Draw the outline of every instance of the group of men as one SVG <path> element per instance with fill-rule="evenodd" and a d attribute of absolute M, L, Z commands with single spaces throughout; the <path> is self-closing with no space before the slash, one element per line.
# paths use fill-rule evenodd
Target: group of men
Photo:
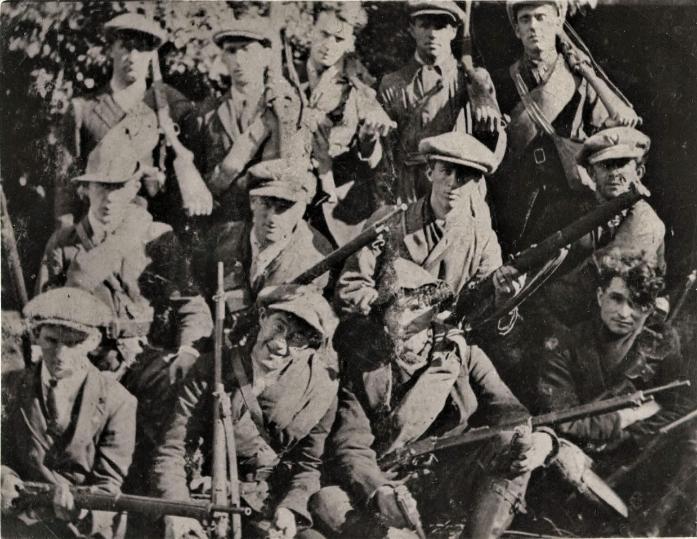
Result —
<path fill-rule="evenodd" d="M 592 76 L 593 61 L 571 43 L 564 29 L 567 1 L 507 1 L 508 17 L 524 51 L 507 72 L 490 74 L 455 57 L 451 45 L 469 17 L 454 1 L 411 1 L 404 3 L 416 52 L 404 68 L 383 77 L 379 87 L 355 53 L 355 39 L 368 20 L 359 2 L 328 3 L 317 9 L 308 59 L 300 71 L 291 63 L 286 81 L 268 19 L 242 19 L 225 26 L 213 36 L 231 79 L 230 91 L 195 106 L 170 86 L 147 87 L 148 71 L 166 35 L 156 22 L 134 13 L 121 14 L 104 25 L 113 72 L 109 85 L 92 97 L 75 98 L 66 119 L 64 146 L 69 165 L 56 177 L 56 230 L 47 245 L 35 296 L 24 309 L 35 347 L 25 369 L 3 377 L 2 532 L 19 537 L 206 537 L 205 522 L 172 513 L 156 518 L 80 508 L 71 486 L 111 494 L 126 492 L 179 501 L 211 496 L 213 392 L 213 296 L 225 304 L 222 383 L 229 400 L 242 504 L 254 512 L 242 520 L 243 537 L 383 537 L 399 531 L 407 536 L 499 537 L 524 509 L 528 487 L 573 476 L 592 500 L 576 499 L 577 506 L 612 522 L 599 493 L 581 480 L 590 455 L 600 476 L 631 462 L 662 428 L 690 413 L 694 398 L 678 390 L 644 403 L 550 427 L 530 427 L 528 417 L 683 379 L 685 367 L 663 295 L 665 226 L 644 198 L 574 244 L 558 274 L 521 307 L 517 323 L 531 336 L 518 365 L 510 369 L 504 336 L 464 334 L 463 321 L 448 317 L 456 297 L 487 277 L 493 281 L 495 306 L 514 300 L 529 279 L 503 258 L 541 240 L 601 204 L 632 191 L 648 193 L 642 182 L 650 139 L 636 128 L 640 118 L 603 77 Z M 694 533 L 694 520 L 678 528 L 670 515 L 694 513 L 697 436 L 694 423 L 686 422 L 662 440 L 666 449 L 646 461 L 650 468 L 663 459 L 654 493 L 658 502 L 629 514 L 632 533 Z M 445 450 L 417 466 L 385 470 L 380 459 L 417 440 L 480 427 L 518 423 L 519 427 L 482 441 Z M 309 283 L 295 284 L 296 278 L 391 212 L 382 234 Z M 31 504 L 23 484 L 35 481 L 53 484 L 50 504 Z M 175 161 L 197 167 L 204 182 L 186 186 Z M 211 196 L 211 211 L 191 203 L 192 192 Z M 223 262 L 222 297 L 216 297 L 218 262 Z M 242 319 L 254 317 L 244 336 L 236 330 Z M 166 119 L 155 92 L 167 99 Z"/>

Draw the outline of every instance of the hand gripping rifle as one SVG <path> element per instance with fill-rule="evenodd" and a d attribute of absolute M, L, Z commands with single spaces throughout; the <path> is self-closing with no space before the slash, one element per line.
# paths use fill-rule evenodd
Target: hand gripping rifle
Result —
<path fill-rule="evenodd" d="M 642 391 L 601 401 L 584 404 L 564 410 L 554 411 L 548 413 L 490 427 L 486 426 L 472 429 L 464 432 L 457 432 L 460 428 L 456 429 L 453 434 L 447 434 L 441 437 L 432 437 L 410 443 L 383 456 L 377 462 L 384 471 L 400 466 L 407 465 L 417 457 L 440 451 L 447 448 L 465 445 L 493 438 L 504 432 L 509 432 L 529 423 L 532 427 L 551 426 L 572 421 L 583 418 L 596 416 L 630 407 L 637 407 L 649 400 L 655 394 L 691 384 L 686 380 L 680 380 L 661 386 Z"/>
<path fill-rule="evenodd" d="M 512 266 L 522 274 L 538 268 L 557 255 L 561 250 L 609 221 L 616 215 L 635 204 L 643 196 L 633 188 L 631 191 L 600 205 L 577 220 L 546 238 L 538 244 L 534 245 L 514 256 L 505 264 Z M 494 304 L 495 290 L 492 272 L 489 276 L 477 282 L 470 283 L 457 297 L 450 322 L 462 326 L 467 333 L 480 328 L 487 322 L 498 318 L 511 311 L 530 295 L 531 291 L 521 292 L 499 307 Z M 540 286 L 543 282 L 536 281 L 536 286 Z M 550 272 L 545 279 L 551 276 Z"/>
<path fill-rule="evenodd" d="M 171 500 L 145 496 L 126 494 L 111 494 L 93 491 L 91 487 L 79 487 L 70 487 L 76 508 L 91 510 L 121 512 L 133 512 L 157 517 L 165 515 L 169 515 L 193 518 L 201 520 L 208 520 L 216 513 L 223 513 L 236 515 L 245 514 L 251 514 L 251 509 L 237 506 L 219 505 L 205 501 L 193 501 Z M 24 481 L 20 490 L 20 495 L 14 503 L 16 509 L 21 510 L 37 505 L 51 507 L 55 485 L 47 483 Z"/>
<path fill-rule="evenodd" d="M 240 498 L 235 441 L 231 413 L 231 403 L 222 381 L 223 331 L 225 312 L 224 289 L 224 270 L 223 263 L 219 261 L 217 269 L 217 280 L 218 286 L 215 298 L 216 311 L 215 316 L 214 370 L 213 375 L 213 447 L 211 493 L 212 503 L 216 506 L 224 505 L 230 501 L 235 508 L 240 508 Z M 227 537 L 229 528 L 228 514 L 219 514 L 215 516 L 214 529 L 214 538 L 223 539 Z M 241 539 L 242 535 L 240 512 L 232 513 L 232 539 Z M 230 491 L 228 492 L 228 474 Z"/>
<path fill-rule="evenodd" d="M 160 68 L 158 52 L 154 51 L 151 63 L 153 76 L 152 84 L 159 126 L 164 137 L 165 145 L 171 147 L 175 155 L 173 166 L 182 198 L 184 210 L 191 216 L 208 215 L 212 212 L 213 204 L 212 196 L 194 163 L 193 153 L 184 146 L 178 138 L 179 126 L 173 122 L 171 115 Z M 164 173 L 165 148 L 161 148 L 159 168 Z"/>
<path fill-rule="evenodd" d="M 375 242 L 380 236 L 389 232 L 389 223 L 398 215 L 407 210 L 407 205 L 402 204 L 374 223 L 358 235 L 342 246 L 333 251 L 317 263 L 294 278 L 289 284 L 307 285 L 328 271 L 339 267 L 353 254 L 362 248 Z M 233 314 L 233 324 L 229 339 L 234 343 L 241 341 L 254 325 L 257 317 L 256 307 L 252 305 Z"/>

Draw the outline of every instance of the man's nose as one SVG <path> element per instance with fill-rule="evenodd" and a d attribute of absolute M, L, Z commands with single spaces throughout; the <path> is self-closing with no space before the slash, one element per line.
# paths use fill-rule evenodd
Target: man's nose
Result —
<path fill-rule="evenodd" d="M 289 351 L 287 340 L 283 337 L 277 337 L 271 340 L 272 348 L 274 354 L 282 356 L 287 356 Z"/>
<path fill-rule="evenodd" d="M 624 302 L 626 303 L 621 304 L 618 310 L 618 314 L 623 318 L 628 319 L 632 318 L 633 310 L 631 306 L 628 302 Z"/>

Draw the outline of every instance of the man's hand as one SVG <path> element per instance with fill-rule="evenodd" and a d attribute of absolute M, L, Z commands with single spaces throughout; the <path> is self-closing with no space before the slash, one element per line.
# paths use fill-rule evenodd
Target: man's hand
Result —
<path fill-rule="evenodd" d="M 620 418 L 620 429 L 624 429 L 632 424 L 649 418 L 661 410 L 661 406 L 654 400 L 652 399 L 635 408 L 629 408 L 620 410 L 617 412 Z"/>
<path fill-rule="evenodd" d="M 11 510 L 14 502 L 20 495 L 21 490 L 23 486 L 23 482 L 10 467 L 2 466 L 1 472 L 0 503 L 2 512 L 7 512 Z"/>
<path fill-rule="evenodd" d="M 374 495 L 374 499 L 375 505 L 384 522 L 387 527 L 402 528 L 411 528 L 411 527 L 397 501 L 397 497 L 395 492 L 395 488 L 389 485 L 384 485 L 378 488 Z M 406 488 L 402 486 L 403 489 L 402 496 L 405 500 L 410 511 L 417 515 L 417 509 L 416 502 Z"/>
<path fill-rule="evenodd" d="M 361 120 L 358 133 L 359 142 L 362 144 L 373 142 L 380 136 L 386 136 L 392 128 L 397 126 L 383 111 L 369 111 Z"/>
<path fill-rule="evenodd" d="M 275 512 L 273 520 L 273 524 L 278 531 L 281 538 L 284 539 L 292 539 L 297 533 L 296 521 L 294 513 L 289 509 L 282 507 L 278 507 Z"/>
<path fill-rule="evenodd" d="M 198 355 L 186 350 L 180 349 L 171 361 L 169 367 L 169 374 L 170 384 L 174 384 L 185 377 L 198 358 Z"/>
<path fill-rule="evenodd" d="M 525 473 L 533 470 L 543 465 L 553 450 L 553 441 L 550 434 L 543 432 L 532 432 L 515 438 L 511 448 L 512 455 L 513 459 L 511 464 L 510 471 L 516 475 Z"/>
<path fill-rule="evenodd" d="M 207 534 L 200 522 L 192 518 L 173 516 L 165 516 L 164 520 L 165 524 L 165 528 L 164 539 L 207 539 Z"/>
<path fill-rule="evenodd" d="M 68 485 L 64 483 L 60 483 L 55 486 L 52 502 L 54 511 L 58 519 L 68 522 L 74 520 L 79 512 L 76 509 L 73 496 Z"/>
<path fill-rule="evenodd" d="M 633 108 L 618 100 L 618 103 L 613 104 L 612 116 L 604 123 L 604 127 L 627 126 L 632 127 L 636 127 L 642 123 L 642 119 Z"/>
<path fill-rule="evenodd" d="M 526 278 L 525 274 L 520 274 L 517 269 L 512 266 L 505 265 L 497 269 L 492 276 L 496 294 L 496 302 L 498 303 L 500 299 L 507 299 L 518 293 L 524 286 Z"/>
<path fill-rule="evenodd" d="M 141 180 L 149 196 L 153 197 L 161 190 L 165 182 L 166 178 L 165 174 L 156 167 L 148 165 L 141 165 L 142 176 Z"/>

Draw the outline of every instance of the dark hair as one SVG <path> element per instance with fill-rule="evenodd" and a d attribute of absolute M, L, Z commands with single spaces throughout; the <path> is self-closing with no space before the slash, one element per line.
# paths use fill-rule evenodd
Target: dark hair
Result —
<path fill-rule="evenodd" d="M 649 307 L 653 306 L 657 297 L 664 290 L 664 280 L 662 271 L 646 259 L 644 252 L 639 253 L 622 251 L 618 249 L 598 252 L 594 257 L 598 270 L 600 287 L 605 291 L 614 278 L 618 277 L 624 280 L 628 289 L 632 300 L 641 307 Z"/>

